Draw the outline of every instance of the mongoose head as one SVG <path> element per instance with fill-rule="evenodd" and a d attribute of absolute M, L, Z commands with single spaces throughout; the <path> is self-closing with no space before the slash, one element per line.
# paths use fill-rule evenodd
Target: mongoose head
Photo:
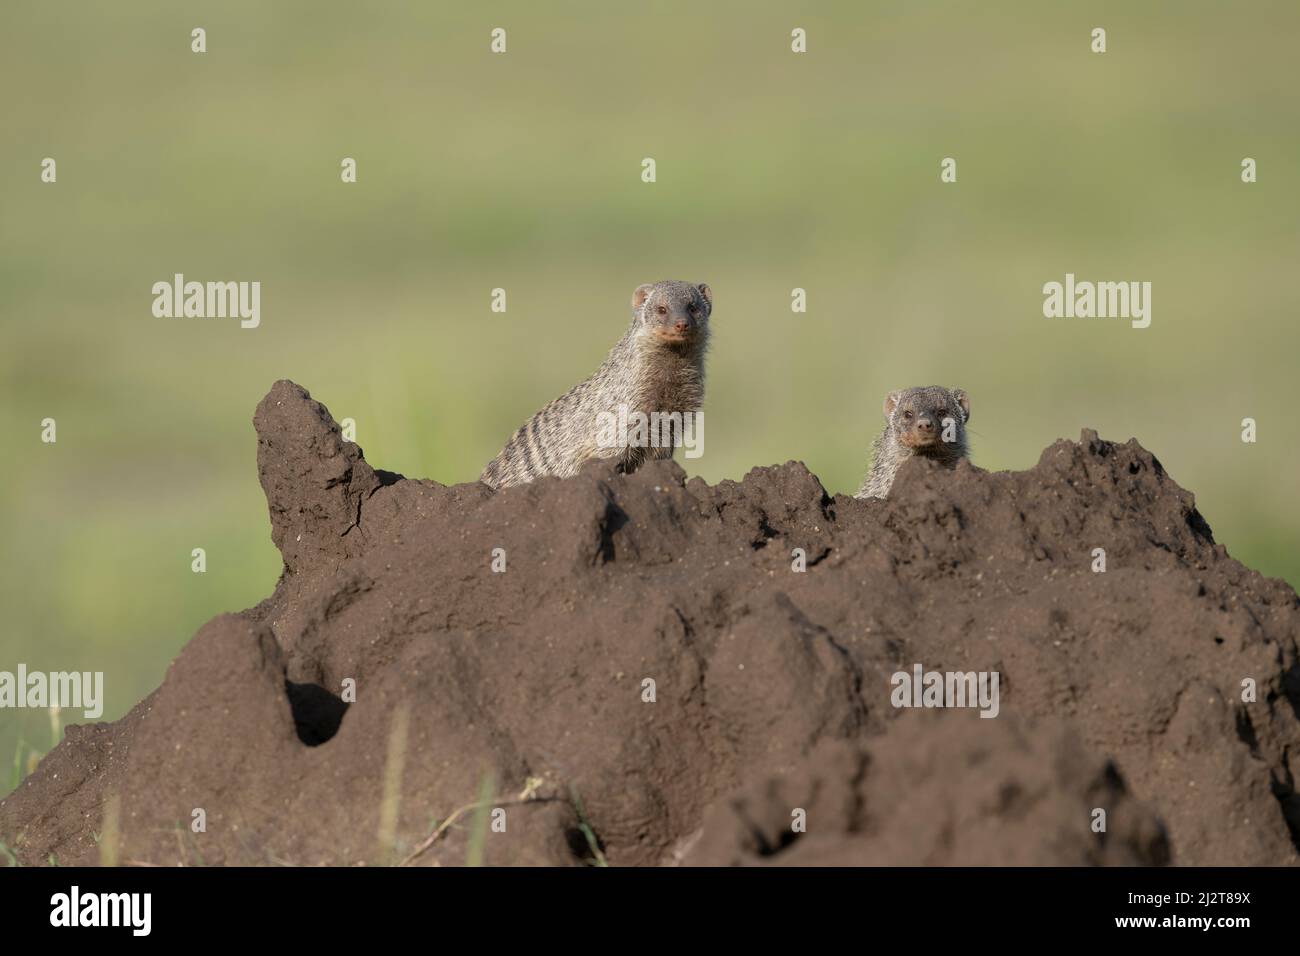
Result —
<path fill-rule="evenodd" d="M 970 416 L 970 402 L 964 390 L 929 386 L 893 391 L 886 396 L 883 409 L 889 424 L 889 429 L 900 445 L 915 454 L 935 458 L 959 458 L 967 453 L 965 426 Z"/>
<path fill-rule="evenodd" d="M 655 343 L 669 348 L 680 349 L 702 344 L 707 337 L 709 318 L 712 306 L 712 292 L 707 284 L 692 285 L 686 282 L 667 280 L 638 286 L 633 295 L 631 305 L 634 316 L 634 325 L 643 336 Z"/>

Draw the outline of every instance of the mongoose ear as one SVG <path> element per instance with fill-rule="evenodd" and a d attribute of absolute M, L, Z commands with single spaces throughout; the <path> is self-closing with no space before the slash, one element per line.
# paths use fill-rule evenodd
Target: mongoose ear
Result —
<path fill-rule="evenodd" d="M 711 288 L 705 283 L 701 283 L 696 286 L 703 297 L 708 304 L 711 312 L 711 310 L 713 303 L 713 298 Z"/>
<path fill-rule="evenodd" d="M 889 392 L 885 399 L 883 407 L 884 413 L 886 418 L 891 418 L 893 412 L 902 396 L 902 392 L 898 390 Z"/>
<path fill-rule="evenodd" d="M 653 284 L 642 284 L 635 289 L 631 302 L 633 312 L 639 314 L 646 301 L 653 289 Z"/>
<path fill-rule="evenodd" d="M 964 421 L 968 422 L 970 418 L 970 403 L 967 393 L 961 389 L 954 389 L 952 393 L 953 397 L 961 409 L 964 417 Z"/>

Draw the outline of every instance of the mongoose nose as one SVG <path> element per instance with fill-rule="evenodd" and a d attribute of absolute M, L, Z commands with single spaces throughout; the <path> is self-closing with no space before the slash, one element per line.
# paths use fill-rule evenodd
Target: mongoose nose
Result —
<path fill-rule="evenodd" d="M 934 423 L 932 419 L 928 417 L 922 417 L 917 424 L 918 429 L 924 432 L 932 432 L 934 429 Z"/>
<path fill-rule="evenodd" d="M 689 327 L 688 321 L 684 319 L 678 319 L 675 324 L 675 329 L 680 332 L 686 331 Z"/>

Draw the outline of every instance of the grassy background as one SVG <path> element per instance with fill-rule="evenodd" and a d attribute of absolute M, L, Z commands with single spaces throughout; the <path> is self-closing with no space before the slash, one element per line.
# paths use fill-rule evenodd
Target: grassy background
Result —
<path fill-rule="evenodd" d="M 157 685 L 169 661 L 205 620 L 268 595 L 280 570 L 256 476 L 252 410 L 274 379 L 290 376 L 358 428 L 358 441 L 376 466 L 446 482 L 471 481 L 521 420 L 594 369 L 626 324 L 632 288 L 663 277 L 710 282 L 715 292 L 706 456 L 683 464 L 712 482 L 788 458 L 802 458 L 832 492 L 856 489 L 886 390 L 916 384 L 961 385 L 972 394 L 975 461 L 989 469 L 1029 468 L 1049 442 L 1088 426 L 1117 441 L 1137 436 L 1189 490 L 1230 553 L 1266 573 L 1300 583 L 1296 399 L 1300 198 L 1299 7 L 1287 2 L 1009 3 L 841 2 L 491 3 L 154 2 L 102 4 L 7 0 L 0 40 L 4 132 L 0 142 L 0 423 L 10 455 L 0 473 L 0 668 L 105 670 L 109 720 Z M 178 271 L 195 280 L 261 280 L 262 325 L 152 317 L 150 285 Z M 1152 281 L 1153 323 L 1043 319 L 1041 286 L 1069 272 L 1083 279 Z M 46 714 L 0 713 L 0 757 L 50 746 Z M 508 28 L 508 54 L 488 53 L 490 28 Z M 810 53 L 789 52 L 792 27 L 808 29 Z M 1240 183 L 1241 157 L 1258 159 L 1260 182 Z M 1089 52 L 1092 27 L 1108 28 L 1109 53 Z M 358 159 L 359 183 L 340 183 L 341 157 Z M 942 157 L 958 159 L 958 184 L 939 183 Z M 510 311 L 490 313 L 489 291 L 506 287 Z M 208 53 L 189 52 L 192 27 L 208 29 Z M 1259 443 L 1239 441 L 1244 416 L 1259 420 Z M 208 573 L 190 573 L 191 548 L 207 548 Z M 58 184 L 38 180 L 43 157 L 58 160 Z M 808 314 L 789 311 L 794 286 L 808 289 Z M 58 420 L 58 444 L 38 441 L 44 417 Z M 644 156 L 658 160 L 658 183 L 639 181 Z"/>

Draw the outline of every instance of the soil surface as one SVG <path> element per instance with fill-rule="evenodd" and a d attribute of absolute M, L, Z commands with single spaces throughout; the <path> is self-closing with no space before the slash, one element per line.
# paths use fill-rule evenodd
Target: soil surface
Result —
<path fill-rule="evenodd" d="M 174 660 L 162 685 L 118 722 L 68 727 L 65 739 L 0 806 L 0 837 L 25 864 L 100 862 L 106 815 L 117 818 L 119 861 L 158 864 L 973 864 L 1296 864 L 1299 821 L 1300 603 L 1294 590 L 1230 559 L 1185 492 L 1137 442 L 1056 441 L 1029 471 L 989 473 L 965 463 L 949 472 L 917 459 L 903 467 L 888 501 L 831 497 L 801 463 L 754 469 L 741 482 L 688 480 L 675 462 L 655 462 L 626 477 L 595 463 L 575 477 L 502 490 L 408 479 L 374 469 L 306 390 L 282 380 L 257 407 L 258 470 L 285 570 L 272 595 L 255 608 L 210 620 Z M 892 676 L 923 671 L 998 673 L 998 711 L 894 707 Z"/>

